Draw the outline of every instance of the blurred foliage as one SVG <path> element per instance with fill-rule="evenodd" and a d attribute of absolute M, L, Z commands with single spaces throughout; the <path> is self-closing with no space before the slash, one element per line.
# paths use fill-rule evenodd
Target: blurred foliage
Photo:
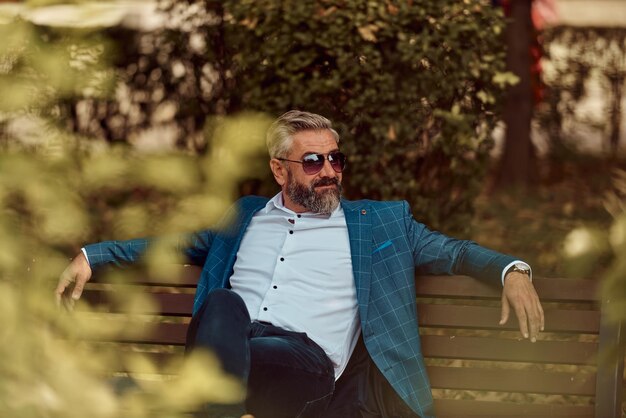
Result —
<path fill-rule="evenodd" d="M 623 256 L 626 249 L 626 170 L 620 169 L 614 169 L 613 188 L 605 194 L 604 199 L 606 209 L 612 217 L 612 223 L 607 227 L 600 227 L 588 224 L 575 228 L 566 236 L 562 247 L 569 274 L 578 277 L 596 277 L 599 273 L 602 284 L 601 291 L 602 298 L 606 303 L 606 310 L 609 319 L 616 321 L 626 320 L 626 288 L 624 279 L 626 275 L 626 261 Z"/>
<path fill-rule="evenodd" d="M 350 159 L 346 191 L 349 198 L 408 199 L 420 220 L 451 233 L 468 233 L 473 204 L 483 179 L 487 155 L 492 146 L 490 136 L 503 90 L 516 79 L 504 70 L 504 46 L 500 38 L 504 23 L 501 13 L 487 1 L 397 1 L 373 2 L 364 0 L 288 2 L 272 1 L 194 1 L 176 2 L 161 0 L 158 5 L 166 23 L 162 29 L 146 31 L 117 26 L 106 30 L 117 52 L 114 60 L 118 82 L 114 94 L 104 99 L 95 97 L 67 100 L 60 107 L 75 133 L 115 141 L 128 142 L 141 149 L 176 147 L 203 153 L 210 150 L 202 131 L 208 117 L 252 109 L 277 115 L 294 107 L 323 114 L 337 124 Z M 270 195 L 277 190 L 267 168 L 250 180 L 245 191 Z M 159 144 L 150 143 L 154 129 L 159 131 Z"/>
<path fill-rule="evenodd" d="M 207 142 L 203 131 L 207 117 L 226 114 L 224 86 L 224 66 L 221 62 L 223 48 L 218 16 L 222 13 L 218 2 L 191 2 L 159 1 L 158 14 L 164 21 L 155 28 L 149 30 L 121 25 L 115 25 L 103 31 L 112 43 L 114 54 L 111 62 L 115 69 L 117 81 L 114 93 L 105 98 L 93 97 L 75 97 L 60 104 L 71 131 L 92 137 L 104 138 L 109 142 L 128 142 L 140 149 L 180 148 L 202 153 L 207 152 Z M 155 131 L 160 133 L 155 141 Z"/>
<path fill-rule="evenodd" d="M 590 131 L 599 132 L 606 140 L 605 144 L 598 147 L 616 154 L 619 141 L 623 115 L 621 103 L 624 97 L 626 81 L 626 29 L 617 27 L 574 27 L 558 26 L 544 31 L 541 37 L 543 42 L 545 55 L 543 62 L 542 80 L 545 84 L 545 99 L 536 110 L 535 117 L 541 128 L 548 134 L 550 153 L 557 158 L 571 153 L 572 140 L 581 134 L 580 126 L 592 128 L 581 133 L 588 137 Z M 602 101 L 602 112 L 580 112 L 581 106 L 591 95 Z M 600 92 L 589 91 L 595 88 Z"/>
<path fill-rule="evenodd" d="M 92 349 L 83 341 L 98 335 L 116 336 L 129 331 L 112 320 L 91 321 L 105 316 L 83 304 L 81 312 L 64 313 L 55 306 L 52 292 L 59 274 L 68 262 L 68 251 L 75 253 L 84 242 L 103 235 L 110 239 L 152 235 L 178 235 L 212 226 L 237 196 L 241 181 L 249 175 L 247 170 L 259 170 L 259 155 L 264 149 L 264 134 L 270 120 L 265 116 L 251 113 L 225 117 L 212 116 L 206 130 L 210 151 L 197 158 L 180 151 L 142 153 L 125 144 L 111 145 L 68 133 L 61 104 L 82 97 L 108 98 L 113 90 L 110 47 L 111 40 L 96 31 L 41 28 L 18 19 L 0 24 L 0 85 L 3 93 L 0 99 L 0 242 L 4 243 L 0 255 L 0 315 L 3 319 L 0 350 L 0 417 L 58 417 L 181 417 L 209 401 L 224 403 L 240 401 L 244 391 L 237 382 L 222 374 L 215 359 L 198 354 L 189 358 L 176 379 L 139 380 L 135 388 L 118 394 L 106 376 L 111 370 L 138 366 L 157 376 L 163 367 L 137 352 L 117 353 L 113 356 Z M 125 304 L 138 311 L 152 303 L 149 296 L 127 297 Z M 173 254 L 159 253 L 158 262 L 176 258 Z M 134 332 L 149 332 L 148 323 Z"/>
<path fill-rule="evenodd" d="M 602 291 L 604 298 L 609 301 L 607 311 L 610 319 L 622 321 L 626 320 L 626 261 L 624 257 L 626 250 L 626 170 L 616 170 L 614 180 L 615 189 L 606 197 L 606 208 L 614 218 L 613 225 L 602 235 L 602 248 L 611 256 L 611 261 L 604 276 Z M 590 250 L 591 255 L 595 253 Z"/>

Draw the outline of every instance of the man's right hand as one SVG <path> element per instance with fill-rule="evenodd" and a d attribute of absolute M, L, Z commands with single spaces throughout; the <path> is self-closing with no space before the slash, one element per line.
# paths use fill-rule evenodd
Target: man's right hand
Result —
<path fill-rule="evenodd" d="M 65 269 L 60 276 L 57 287 L 55 291 L 56 300 L 59 307 L 64 301 L 67 307 L 72 307 L 74 302 L 80 298 L 85 285 L 90 279 L 92 275 L 92 270 L 82 250 Z M 64 293 L 71 290 L 71 297 L 69 297 Z M 72 289 L 70 284 L 74 284 Z"/>

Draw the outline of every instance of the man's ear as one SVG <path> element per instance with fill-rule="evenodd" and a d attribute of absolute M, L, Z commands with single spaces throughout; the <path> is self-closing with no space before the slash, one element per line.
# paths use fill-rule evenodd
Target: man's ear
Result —
<path fill-rule="evenodd" d="M 270 159 L 270 168 L 272 172 L 277 183 L 282 187 L 287 181 L 287 171 L 285 166 L 281 162 L 281 161 L 275 158 Z"/>

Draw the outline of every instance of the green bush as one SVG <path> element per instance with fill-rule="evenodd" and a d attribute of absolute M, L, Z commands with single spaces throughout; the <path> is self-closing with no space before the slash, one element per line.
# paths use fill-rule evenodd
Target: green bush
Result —
<path fill-rule="evenodd" d="M 160 139 L 167 143 L 166 131 L 171 132 L 178 147 L 202 154 L 209 152 L 210 117 L 233 114 L 243 110 L 257 110 L 277 116 L 292 107 L 324 114 L 335 122 L 343 138 L 343 148 L 349 155 L 349 170 L 346 176 L 346 193 L 349 198 L 408 199 L 417 217 L 433 227 L 449 233 L 467 235 L 473 210 L 473 201 L 481 187 L 492 141 L 490 136 L 504 87 L 514 78 L 504 72 L 503 16 L 488 1 L 474 0 L 407 1 L 325 0 L 307 1 L 243 0 L 171 2 L 160 0 L 161 9 L 169 15 L 166 27 L 147 33 L 116 27 L 107 31 L 118 53 L 115 60 L 118 89 L 128 97 L 80 97 L 63 101 L 60 115 L 74 120 L 67 124 L 86 137 L 99 137 L 111 142 L 128 141 L 160 128 Z M 277 191 L 268 169 L 260 171 L 241 188 L 247 192 L 270 194 Z"/>
<path fill-rule="evenodd" d="M 500 103 L 502 90 L 513 78 L 504 72 L 504 46 L 500 36 L 504 22 L 501 13 L 482 0 L 394 1 L 340 0 L 289 2 L 270 0 L 225 1 L 225 42 L 232 61 L 235 86 L 229 93 L 231 106 L 278 114 L 293 107 L 324 114 L 336 123 L 344 140 L 343 149 L 349 154 L 349 172 L 346 177 L 347 195 L 352 198 L 408 199 L 417 217 L 435 228 L 458 234 L 468 232 L 475 197 L 479 192 L 492 142 L 490 135 L 496 119 L 494 112 Z"/>

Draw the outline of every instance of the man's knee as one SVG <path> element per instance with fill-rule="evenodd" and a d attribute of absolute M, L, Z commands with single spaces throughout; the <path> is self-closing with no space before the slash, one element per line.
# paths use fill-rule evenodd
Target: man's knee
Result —
<path fill-rule="evenodd" d="M 206 301 L 212 304 L 219 303 L 233 303 L 231 302 L 239 303 L 239 302 L 243 303 L 243 300 L 237 293 L 230 289 L 221 288 L 217 288 L 212 290 L 207 293 Z"/>
<path fill-rule="evenodd" d="M 213 346 L 224 337 L 227 340 L 247 338 L 248 327 L 250 322 L 250 318 L 245 303 L 241 297 L 233 291 L 228 289 L 215 289 L 209 292 L 202 306 L 193 317 L 189 326 L 187 334 L 186 346 L 188 351 L 197 345 Z"/>
<path fill-rule="evenodd" d="M 220 289 L 212 289 L 207 295 L 202 307 L 198 313 L 199 316 L 215 315 L 216 313 L 237 314 L 243 314 L 249 317 L 245 303 L 241 297 L 235 292 L 229 289 Z"/>

